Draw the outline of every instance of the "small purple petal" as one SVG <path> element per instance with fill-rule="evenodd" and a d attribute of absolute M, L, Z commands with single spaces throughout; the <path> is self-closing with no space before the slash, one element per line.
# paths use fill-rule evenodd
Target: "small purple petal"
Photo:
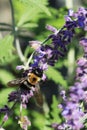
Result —
<path fill-rule="evenodd" d="M 82 47 L 87 47 L 87 38 L 82 38 L 84 39 L 80 40 L 80 45 L 84 46 Z"/>
<path fill-rule="evenodd" d="M 74 12 L 72 9 L 69 9 L 68 14 L 69 16 L 73 16 Z"/>
<path fill-rule="evenodd" d="M 28 106 L 24 103 L 22 103 L 22 106 L 25 110 L 27 107 Z"/>
<path fill-rule="evenodd" d="M 19 70 L 24 69 L 24 65 L 20 65 L 15 67 L 17 68 L 15 69 Z"/>
<path fill-rule="evenodd" d="M 68 16 L 66 14 L 65 19 L 67 21 L 72 21 L 72 19 Z"/>
<path fill-rule="evenodd" d="M 44 82 L 46 80 L 46 76 L 47 75 L 43 74 L 42 79 Z"/>
<path fill-rule="evenodd" d="M 38 50 L 41 46 L 41 42 L 39 41 L 29 41 L 29 44 L 33 49 Z"/>
<path fill-rule="evenodd" d="M 87 62 L 87 60 L 85 58 L 81 58 L 78 60 L 77 61 L 78 66 L 84 66 Z"/>
<path fill-rule="evenodd" d="M 46 25 L 46 29 L 47 29 L 55 33 L 57 32 L 57 29 L 54 27 L 50 25 Z"/>
<path fill-rule="evenodd" d="M 6 114 L 3 119 L 3 120 L 5 123 L 8 119 L 8 115 Z"/>

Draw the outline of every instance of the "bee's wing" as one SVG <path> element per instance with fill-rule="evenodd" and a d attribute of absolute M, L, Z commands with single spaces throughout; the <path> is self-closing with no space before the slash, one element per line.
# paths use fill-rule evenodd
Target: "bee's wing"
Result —
<path fill-rule="evenodd" d="M 7 85 L 11 87 L 17 86 L 23 83 L 27 78 L 25 77 L 23 78 L 18 78 L 14 80 L 8 82 Z"/>
<path fill-rule="evenodd" d="M 43 105 L 43 97 L 40 90 L 39 84 L 37 84 L 36 83 L 35 88 L 34 94 L 35 100 L 38 106 L 39 105 L 41 108 Z"/>

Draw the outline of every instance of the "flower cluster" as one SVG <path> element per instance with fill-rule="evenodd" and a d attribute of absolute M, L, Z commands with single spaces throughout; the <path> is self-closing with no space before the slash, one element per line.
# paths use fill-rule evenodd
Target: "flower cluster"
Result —
<path fill-rule="evenodd" d="M 67 51 L 67 46 L 71 41 L 73 37 L 75 34 L 75 28 L 82 28 L 87 31 L 87 18 L 86 20 L 87 14 L 87 9 L 81 8 L 79 8 L 78 12 L 75 12 L 75 13 L 71 10 L 69 10 L 69 14 L 65 17 L 65 25 L 59 30 L 49 25 L 45 26 L 48 30 L 52 31 L 52 35 L 51 33 L 44 42 L 34 41 L 30 41 L 29 43 L 31 47 L 35 50 L 29 58 L 27 63 L 26 64 L 26 65 L 17 66 L 17 69 L 23 69 L 24 71 L 22 75 L 21 79 L 14 80 L 14 81 L 9 83 L 9 85 L 16 86 L 14 85 L 19 85 L 19 89 L 15 91 L 10 93 L 8 97 L 8 102 L 14 102 L 14 103 L 11 109 L 7 106 L 6 106 L 0 109 L 0 113 L 4 113 L 5 115 L 3 121 L 4 123 L 12 113 L 12 111 L 16 103 L 20 103 L 20 110 L 19 123 L 21 127 L 25 130 L 27 130 L 27 126 L 31 124 L 27 117 L 26 116 L 22 116 L 22 108 L 27 108 L 27 104 L 29 99 L 36 94 L 38 99 L 38 96 L 41 96 L 39 92 L 40 91 L 37 85 L 37 87 L 36 88 L 37 83 L 46 78 L 43 71 L 47 70 L 49 65 L 54 66 L 56 62 L 57 62 L 59 58 L 65 56 L 65 55 Z M 86 62 L 87 54 L 87 47 L 86 42 L 87 44 L 87 39 L 82 39 L 80 43 L 84 47 L 85 55 L 84 53 L 84 58 L 78 60 L 77 64 L 78 64 L 77 72 L 77 76 L 76 78 L 78 81 L 71 87 L 69 91 L 70 93 L 70 97 L 66 98 L 64 90 L 61 94 L 62 96 L 63 94 L 64 103 L 65 104 L 61 105 L 62 110 L 62 114 L 65 118 L 66 122 L 60 125 L 56 124 L 52 126 L 58 130 L 63 129 L 65 129 L 69 127 L 74 130 L 78 130 L 83 127 L 83 122 L 81 122 L 80 118 L 84 117 L 84 112 L 81 106 L 80 105 L 82 101 L 84 101 L 84 105 L 87 100 L 86 81 L 86 75 L 87 71 L 86 66 L 87 60 Z M 51 42 L 48 46 L 46 43 L 49 39 Z M 42 101 L 37 102 L 41 104 L 42 104 Z M 85 104 L 84 106 L 84 111 L 85 109 Z"/>
<path fill-rule="evenodd" d="M 69 92 L 68 90 L 69 95 L 67 97 L 64 91 L 61 92 L 61 96 L 63 97 L 64 102 L 63 104 L 59 104 L 59 106 L 58 106 L 62 111 L 62 116 L 63 116 L 65 120 L 66 121 L 61 124 L 55 124 L 55 123 L 51 126 L 55 129 L 58 130 L 62 129 L 61 130 L 69 129 L 67 130 L 81 130 L 83 127 L 84 129 L 85 130 L 85 121 L 87 118 L 87 40 L 86 38 L 82 38 L 84 39 L 81 39 L 80 44 L 83 48 L 84 50 L 84 56 L 81 58 L 77 60 L 76 78 L 76 81 L 74 85 L 70 87 Z"/>
<path fill-rule="evenodd" d="M 87 27 L 86 19 L 87 15 L 87 10 L 82 7 L 78 9 L 78 11 L 74 13 L 73 10 L 69 10 L 68 16 L 67 14 L 65 17 L 65 25 L 59 30 L 56 29 L 56 28 L 49 25 L 46 26 L 46 28 L 52 32 L 54 33 L 50 35 L 49 35 L 47 39 L 43 42 L 35 41 L 30 41 L 30 45 L 35 49 L 35 53 L 33 57 L 33 64 L 30 65 L 34 67 L 39 67 L 43 70 L 46 70 L 48 67 L 48 65 L 54 66 L 57 61 L 58 61 L 59 57 L 63 57 L 66 53 L 67 49 L 67 45 L 71 42 L 72 39 L 75 34 L 75 28 L 83 28 L 85 31 Z M 48 41 L 50 38 L 52 42 L 51 41 L 50 45 L 45 45 L 44 43 Z"/>
<path fill-rule="evenodd" d="M 85 120 L 84 118 L 86 114 L 87 115 L 86 104 L 87 104 L 87 57 L 84 57 L 77 60 L 77 64 L 78 66 L 76 72 L 76 81 L 74 85 L 70 87 L 69 91 L 69 95 L 68 98 L 65 94 L 65 91 L 62 91 L 61 94 L 62 98 L 63 96 L 64 103 L 57 106 L 61 109 L 62 109 L 62 115 L 65 119 L 65 123 L 59 124 L 55 124 L 55 123 L 51 126 L 53 127 L 57 130 L 63 130 L 67 129 L 74 130 L 81 130 L 79 129 L 84 128 L 84 124 Z M 86 52 L 85 48 L 87 45 L 87 41 L 86 41 L 87 39 L 83 39 L 85 40 L 81 40 L 80 43 L 84 48 L 85 52 L 84 56 L 86 55 L 87 51 Z M 85 117 L 87 118 L 87 116 Z"/>

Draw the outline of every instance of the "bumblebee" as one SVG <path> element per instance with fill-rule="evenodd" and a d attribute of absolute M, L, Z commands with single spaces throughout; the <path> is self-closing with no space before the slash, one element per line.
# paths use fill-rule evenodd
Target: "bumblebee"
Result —
<path fill-rule="evenodd" d="M 31 69 L 29 73 L 29 71 L 25 71 L 23 74 L 23 77 L 13 80 L 8 82 L 7 85 L 11 87 L 18 86 L 22 89 L 31 89 L 32 86 L 36 88 L 35 89 L 34 96 L 36 101 L 39 106 L 42 106 L 43 104 L 43 99 L 42 95 L 40 91 L 39 83 L 43 74 L 43 71 L 41 69 L 37 68 L 33 68 L 32 71 Z"/>

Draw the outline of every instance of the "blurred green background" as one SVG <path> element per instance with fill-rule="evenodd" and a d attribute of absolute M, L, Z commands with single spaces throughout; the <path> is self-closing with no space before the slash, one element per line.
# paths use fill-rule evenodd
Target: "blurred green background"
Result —
<path fill-rule="evenodd" d="M 13 5 L 15 22 L 15 26 L 12 26 L 12 15 L 11 11 L 10 0 L 0 0 L 0 107 L 4 106 L 4 104 L 7 104 L 7 100 L 8 94 L 12 91 L 16 89 L 17 88 L 8 88 L 7 86 L 7 82 L 11 80 L 21 76 L 21 71 L 16 70 L 16 66 L 22 64 L 22 62 L 19 57 L 17 53 L 16 45 L 13 41 L 15 36 L 18 38 L 22 51 L 25 57 L 28 58 L 32 52 L 33 51 L 29 46 L 29 41 L 31 40 L 35 40 L 44 41 L 46 38 L 50 33 L 51 32 L 45 29 L 46 24 L 49 24 L 59 29 L 64 25 L 64 17 L 68 12 L 68 8 L 72 8 L 77 11 L 78 7 L 83 6 L 87 7 L 87 3 L 86 0 L 32 0 L 12 0 Z M 29 130 L 51 130 L 53 129 L 49 126 L 54 122 L 58 122 L 57 123 L 62 121 L 62 119 L 60 115 L 60 110 L 58 110 L 57 105 L 61 102 L 60 91 L 63 89 L 68 89 L 70 85 L 73 85 L 75 74 L 76 62 L 75 64 L 76 59 L 82 56 L 83 52 L 82 48 L 79 45 L 79 39 L 85 35 L 85 31 L 77 29 L 76 31 L 76 35 L 72 40 L 72 41 L 68 47 L 67 52 L 65 57 L 58 60 L 54 67 L 49 67 L 48 71 L 46 72 L 47 78 L 45 82 L 40 84 L 40 87 L 42 92 L 44 96 L 44 105 L 42 109 L 37 107 L 33 99 L 29 101 L 27 110 L 26 111 L 25 109 L 23 114 L 28 116 L 30 120 L 32 125 L 29 128 Z M 19 107 L 18 105 L 14 112 L 14 115 L 9 119 L 5 125 L 5 129 L 8 130 L 14 130 L 16 129 L 21 130 L 21 129 L 17 123 L 17 121 L 15 117 L 19 112 Z M 0 115 L 0 123 L 3 116 L 4 115 Z M 15 27 L 15 32 L 11 29 L 14 29 Z"/>

